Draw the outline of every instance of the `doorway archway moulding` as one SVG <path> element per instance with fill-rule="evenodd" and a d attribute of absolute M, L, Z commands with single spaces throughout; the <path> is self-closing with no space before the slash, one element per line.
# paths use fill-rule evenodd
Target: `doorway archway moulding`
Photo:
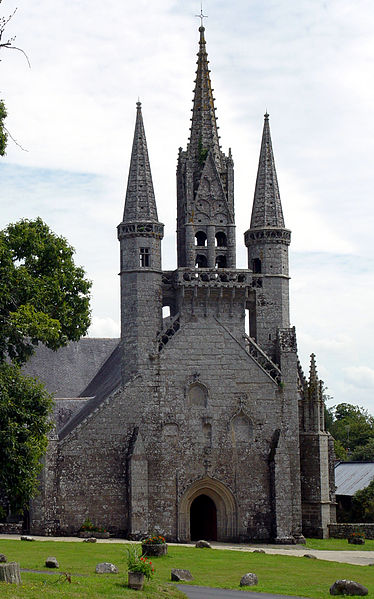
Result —
<path fill-rule="evenodd" d="M 192 502 L 201 494 L 209 496 L 215 503 L 217 510 L 217 540 L 221 541 L 234 539 L 237 535 L 237 510 L 235 498 L 229 488 L 221 482 L 208 476 L 206 476 L 191 484 L 181 498 L 179 505 L 178 537 L 180 541 L 191 541 L 190 524 L 190 510 Z"/>

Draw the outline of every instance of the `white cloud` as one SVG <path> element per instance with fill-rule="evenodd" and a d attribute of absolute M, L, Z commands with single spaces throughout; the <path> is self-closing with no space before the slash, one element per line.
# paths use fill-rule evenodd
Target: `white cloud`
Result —
<path fill-rule="evenodd" d="M 316 351 L 320 372 L 337 402 L 352 400 L 373 410 L 368 391 L 343 382 L 353 364 L 366 364 L 373 354 L 371 341 L 374 331 L 374 263 L 372 259 L 374 220 L 373 201 L 374 99 L 374 5 L 371 0 L 295 0 L 206 1 L 203 8 L 208 14 L 206 36 L 223 149 L 232 146 L 235 173 L 238 267 L 247 266 L 242 234 L 249 225 L 261 137 L 263 112 L 268 107 L 279 182 L 286 223 L 292 230 L 291 259 L 291 322 L 297 325 L 300 356 L 307 367 L 311 351 Z M 6 14 L 19 7 L 8 34 L 17 34 L 17 44 L 26 50 L 33 65 L 31 71 L 19 52 L 2 52 L 0 65 L 1 91 L 9 110 L 8 127 L 28 153 L 9 143 L 8 156 L 1 161 L 0 227 L 23 216 L 40 216 L 77 248 L 77 263 L 84 265 L 93 283 L 94 334 L 111 335 L 118 318 L 118 245 L 115 229 L 122 215 L 135 118 L 135 101 L 141 98 L 160 221 L 164 222 L 163 262 L 166 269 L 175 267 L 175 170 L 178 148 L 187 144 L 198 35 L 197 2 L 190 0 L 140 0 L 136 3 L 113 0 L 53 0 L 3 0 L 0 11 Z"/>
<path fill-rule="evenodd" d="M 88 336 L 91 337 L 101 338 L 106 337 L 111 338 L 120 336 L 120 328 L 119 323 L 108 317 L 101 318 L 94 316 L 90 327 L 88 332 Z"/>
<path fill-rule="evenodd" d="M 352 366 L 344 369 L 345 376 L 345 380 L 350 384 L 356 387 L 367 389 L 374 389 L 374 369 L 366 366 Z"/>

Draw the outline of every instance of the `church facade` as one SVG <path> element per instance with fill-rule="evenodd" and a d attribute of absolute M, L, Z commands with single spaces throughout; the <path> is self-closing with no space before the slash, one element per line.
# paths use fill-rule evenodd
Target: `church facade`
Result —
<path fill-rule="evenodd" d="M 201 25 L 191 128 L 186 150 L 179 149 L 177 172 L 177 240 L 178 268 L 174 271 L 162 271 L 161 248 L 164 228 L 158 217 L 141 108 L 138 101 L 135 130 L 123 218 L 119 226 L 121 298 L 121 340 L 83 339 L 53 354 L 42 347 L 28 367 L 29 372 L 38 372 L 55 394 L 56 429 L 50 439 L 41 480 L 41 491 L 30 506 L 30 530 L 35 534 L 69 534 L 77 532 L 86 518 L 115 534 L 137 539 L 155 530 L 171 540 L 186 541 L 201 538 L 238 541 L 260 540 L 287 543 L 303 541 L 303 535 L 327 537 L 329 523 L 335 520 L 333 441 L 325 430 L 322 391 L 312 355 L 309 379 L 305 377 L 298 361 L 295 329 L 290 326 L 288 251 L 291 235 L 284 222 L 270 134 L 269 115 L 265 114 L 257 179 L 250 223 L 244 239 L 248 252 L 248 269 L 237 269 L 234 206 L 234 170 L 231 150 L 226 157 L 220 148 L 206 47 L 205 30 Z M 164 306 L 170 307 L 170 317 L 161 317 Z"/>

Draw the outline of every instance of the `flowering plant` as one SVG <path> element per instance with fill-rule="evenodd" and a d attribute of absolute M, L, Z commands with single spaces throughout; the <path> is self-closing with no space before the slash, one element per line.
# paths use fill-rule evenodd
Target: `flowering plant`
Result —
<path fill-rule="evenodd" d="M 155 571 L 151 561 L 147 558 L 139 554 L 138 550 L 136 546 L 131 546 L 127 551 L 127 563 L 129 572 L 139 572 L 143 574 L 149 580 L 153 575 Z"/>
<path fill-rule="evenodd" d="M 142 544 L 165 544 L 166 542 L 164 537 L 160 535 L 152 535 L 154 536 L 150 536 L 142 540 Z"/>
<path fill-rule="evenodd" d="M 348 539 L 361 539 L 365 540 L 365 534 L 361 531 L 353 531 L 355 532 L 351 532 L 348 536 Z"/>

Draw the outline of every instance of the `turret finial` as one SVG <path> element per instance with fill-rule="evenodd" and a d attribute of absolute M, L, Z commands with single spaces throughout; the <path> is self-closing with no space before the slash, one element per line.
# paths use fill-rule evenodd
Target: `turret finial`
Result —
<path fill-rule="evenodd" d="M 251 220 L 251 228 L 269 228 L 267 227 L 281 228 L 285 227 L 279 190 L 271 139 L 269 119 L 269 114 L 267 108 L 264 117 L 263 132 L 261 146 L 257 177 Z"/>

